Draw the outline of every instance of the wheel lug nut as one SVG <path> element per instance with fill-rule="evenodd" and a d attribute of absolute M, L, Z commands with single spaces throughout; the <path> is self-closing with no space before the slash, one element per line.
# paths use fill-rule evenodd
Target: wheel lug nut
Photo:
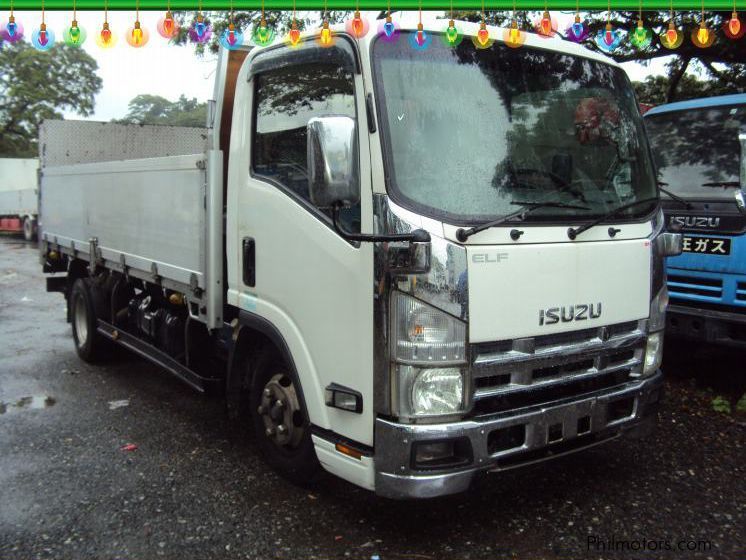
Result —
<path fill-rule="evenodd" d="M 275 431 L 273 428 L 267 428 L 265 431 L 265 433 L 267 437 L 271 437 L 274 435 Z"/>
<path fill-rule="evenodd" d="M 259 405 L 257 409 L 258 414 L 264 414 L 266 411 L 267 410 L 263 407 L 265 406 Z"/>
<path fill-rule="evenodd" d="M 284 408 L 285 404 L 283 401 L 278 399 L 277 401 L 276 399 L 275 406 L 276 406 L 280 408 Z"/>
<path fill-rule="evenodd" d="M 277 426 L 277 432 L 282 435 L 284 435 L 287 431 L 287 427 L 283 424 L 281 424 Z"/>
<path fill-rule="evenodd" d="M 263 392 L 263 395 L 266 397 L 271 397 L 272 395 L 272 394 L 269 388 L 265 388 Z"/>

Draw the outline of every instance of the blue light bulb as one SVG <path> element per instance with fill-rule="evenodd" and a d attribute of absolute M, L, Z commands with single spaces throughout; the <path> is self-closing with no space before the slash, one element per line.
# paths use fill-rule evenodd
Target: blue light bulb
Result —
<path fill-rule="evenodd" d="M 383 26 L 384 30 L 385 33 L 387 37 L 391 37 L 395 31 L 395 27 L 392 21 L 386 21 Z"/>

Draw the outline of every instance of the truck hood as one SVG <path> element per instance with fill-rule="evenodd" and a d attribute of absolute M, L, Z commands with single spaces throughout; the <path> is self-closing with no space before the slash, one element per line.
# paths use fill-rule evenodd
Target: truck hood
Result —
<path fill-rule="evenodd" d="M 469 338 L 472 343 L 495 341 L 572 331 L 641 319 L 648 316 L 650 301 L 651 248 L 649 239 L 507 245 L 484 245 L 467 247 L 469 323 Z"/>

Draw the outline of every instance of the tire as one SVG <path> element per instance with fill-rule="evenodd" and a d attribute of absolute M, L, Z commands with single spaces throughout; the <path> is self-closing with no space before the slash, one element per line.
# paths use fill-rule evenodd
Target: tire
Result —
<path fill-rule="evenodd" d="M 97 331 L 97 321 L 94 302 L 90 289 L 86 280 L 79 278 L 73 284 L 69 301 L 69 306 L 73 337 L 77 354 L 84 361 L 90 363 L 99 362 L 104 354 L 107 341 Z"/>
<path fill-rule="evenodd" d="M 304 486 L 314 483 L 321 471 L 321 467 L 315 452 L 311 437 L 310 423 L 305 405 L 296 377 L 285 363 L 273 355 L 267 353 L 256 358 L 253 362 L 251 382 L 251 389 L 249 395 L 249 405 L 256 442 L 265 461 L 287 479 L 296 484 Z M 277 400 L 283 401 L 284 406 L 278 406 Z M 285 426 L 284 434 L 281 426 Z"/>
<path fill-rule="evenodd" d="M 25 241 L 30 242 L 34 241 L 36 238 L 36 220 L 30 216 L 26 216 L 23 221 L 23 234 Z"/>

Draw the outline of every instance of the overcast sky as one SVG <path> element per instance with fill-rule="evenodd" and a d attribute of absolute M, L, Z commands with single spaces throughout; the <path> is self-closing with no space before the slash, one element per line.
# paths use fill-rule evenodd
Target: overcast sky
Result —
<path fill-rule="evenodd" d="M 78 12 L 78 23 L 87 30 L 89 36 L 83 48 L 97 61 L 99 68 L 98 72 L 103 81 L 103 87 L 96 99 L 95 113 L 89 119 L 104 121 L 123 117 L 127 111 L 128 102 L 137 95 L 142 93 L 158 95 L 174 101 L 182 94 L 202 101 L 212 98 L 216 56 L 208 54 L 201 58 L 195 55 L 192 46 L 172 46 L 156 32 L 156 23 L 164 12 L 144 11 L 140 14 L 141 25 L 150 31 L 150 42 L 140 49 L 129 47 L 124 38 L 124 33 L 134 23 L 135 12 L 109 12 L 110 27 L 118 37 L 117 45 L 110 49 L 101 49 L 95 43 L 93 34 L 99 31 L 103 22 L 103 13 L 99 11 Z M 662 74 L 665 59 L 659 59 L 647 67 L 634 63 L 626 63 L 624 67 L 632 80 L 639 80 L 650 74 Z M 72 12 L 46 12 L 47 26 L 56 33 L 56 40 L 61 40 L 62 30 L 71 24 Z M 27 38 L 41 21 L 41 12 L 16 11 L 16 19 L 23 24 Z M 558 13 L 561 27 L 565 28 L 573 16 Z M 424 19 L 433 19 L 442 12 L 424 12 Z M 72 113 L 65 118 L 82 118 Z M 416 17 L 416 12 L 410 12 L 407 17 Z"/>

